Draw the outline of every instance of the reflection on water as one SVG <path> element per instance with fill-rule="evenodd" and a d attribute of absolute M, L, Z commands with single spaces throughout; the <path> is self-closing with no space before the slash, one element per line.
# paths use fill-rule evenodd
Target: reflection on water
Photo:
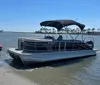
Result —
<path fill-rule="evenodd" d="M 7 63 L 16 74 L 23 76 L 29 79 L 29 80 L 33 82 L 33 81 L 40 85 L 99 85 L 100 83 L 100 52 L 98 51 L 96 56 L 95 56 L 84 58 L 69 60 L 57 62 L 47 63 L 42 63 L 35 65 L 30 65 L 26 67 L 22 67 L 24 66 L 19 63 L 19 65 L 14 61 L 12 61 L 12 60 L 6 51 L 8 47 L 17 47 L 17 41 L 18 37 L 27 36 L 36 37 L 40 37 L 44 35 L 27 34 L 21 33 L 13 33 L 7 34 L 5 33 L 3 34 L 4 33 L 0 34 L 1 42 L 2 45 L 3 43 L 3 51 L 2 51 L 0 60 L 2 61 L 3 60 Z M 98 36 L 94 36 L 95 40 L 95 47 L 98 49 L 100 49 L 100 37 Z M 5 35 L 5 39 L 4 37 Z"/>

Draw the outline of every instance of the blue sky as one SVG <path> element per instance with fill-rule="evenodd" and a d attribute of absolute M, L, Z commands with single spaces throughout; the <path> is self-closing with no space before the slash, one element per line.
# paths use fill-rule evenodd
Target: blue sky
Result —
<path fill-rule="evenodd" d="M 0 29 L 3 29 L 5 31 L 29 31 L 31 32 L 39 29 L 40 27 L 40 22 L 46 20 L 65 19 L 69 19 L 76 20 L 80 22 L 85 24 L 87 28 L 88 27 L 91 27 L 100 28 L 100 0 L 0 0 Z"/>

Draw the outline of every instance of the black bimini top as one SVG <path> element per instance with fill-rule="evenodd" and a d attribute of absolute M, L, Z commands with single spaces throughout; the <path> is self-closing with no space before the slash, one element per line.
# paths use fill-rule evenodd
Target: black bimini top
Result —
<path fill-rule="evenodd" d="M 42 26 L 48 26 L 57 28 L 58 31 L 60 31 L 63 27 L 71 25 L 77 25 L 81 30 L 82 31 L 84 29 L 85 25 L 80 23 L 73 20 L 51 20 L 49 21 L 44 21 L 39 24 Z"/>

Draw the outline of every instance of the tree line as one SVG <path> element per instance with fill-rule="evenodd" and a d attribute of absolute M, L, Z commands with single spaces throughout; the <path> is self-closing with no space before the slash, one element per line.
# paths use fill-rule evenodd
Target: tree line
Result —
<path fill-rule="evenodd" d="M 58 33 L 57 29 L 53 28 L 52 29 L 48 28 L 41 28 L 37 31 L 34 32 L 37 33 Z M 65 32 L 70 33 L 77 33 L 81 32 L 81 30 L 78 28 L 74 29 L 68 28 L 64 29 L 62 29 L 58 32 L 63 33 L 67 33 Z M 99 33 L 100 31 L 99 27 L 98 29 L 94 28 L 86 28 L 82 30 L 83 33 L 97 33 L 95 32 Z"/>

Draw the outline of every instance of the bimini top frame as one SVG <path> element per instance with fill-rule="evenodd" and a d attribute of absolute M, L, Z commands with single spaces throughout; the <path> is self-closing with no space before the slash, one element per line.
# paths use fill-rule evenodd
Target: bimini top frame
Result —
<path fill-rule="evenodd" d="M 80 23 L 73 20 L 52 20 L 50 21 L 44 21 L 39 24 L 42 26 L 46 26 L 55 27 L 59 32 L 63 27 L 67 26 L 72 25 L 77 25 L 81 30 L 82 31 L 84 29 L 85 25 Z"/>
<path fill-rule="evenodd" d="M 80 23 L 73 20 L 51 20 L 49 21 L 44 21 L 39 24 L 42 26 L 43 26 L 47 27 L 45 26 L 54 27 L 58 30 L 56 31 L 60 31 L 64 26 L 66 30 L 67 28 L 67 26 L 74 25 L 78 26 L 81 30 L 82 33 L 82 31 L 85 27 L 85 25 Z M 75 39 L 71 36 L 71 34 L 67 32 L 71 37 L 72 39 L 76 40 L 76 38 L 80 35 L 77 35 Z M 83 34 L 82 36 L 82 41 L 83 39 Z M 66 36 L 67 36 L 67 35 L 66 34 Z"/>

